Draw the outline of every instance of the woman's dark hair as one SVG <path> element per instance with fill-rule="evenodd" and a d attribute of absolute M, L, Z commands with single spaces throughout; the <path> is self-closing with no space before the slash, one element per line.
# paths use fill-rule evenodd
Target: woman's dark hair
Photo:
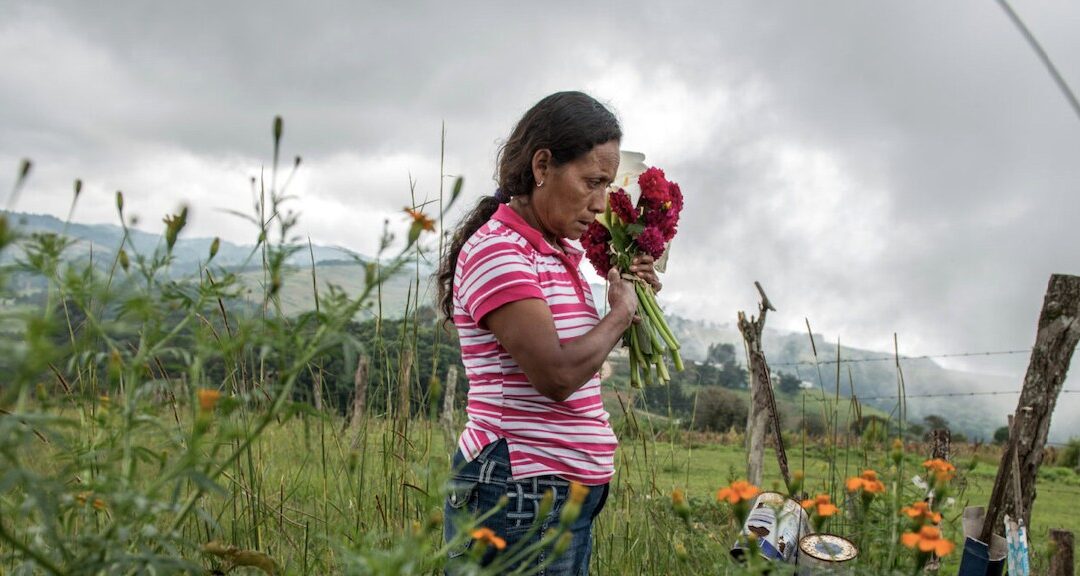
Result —
<path fill-rule="evenodd" d="M 553 165 L 558 166 L 582 157 L 598 145 L 614 140 L 621 140 L 622 132 L 614 114 L 593 98 L 581 92 L 567 91 L 552 94 L 542 99 L 525 113 L 498 152 L 496 178 L 501 196 L 505 198 L 531 194 L 536 185 L 532 169 L 532 158 L 538 150 L 547 149 L 551 152 Z M 488 195 L 481 198 L 477 204 L 459 223 L 453 234 L 449 248 L 443 256 L 437 275 L 440 307 L 447 321 L 453 318 L 453 283 L 458 256 L 466 241 L 491 218 L 500 203 L 495 196 Z"/>

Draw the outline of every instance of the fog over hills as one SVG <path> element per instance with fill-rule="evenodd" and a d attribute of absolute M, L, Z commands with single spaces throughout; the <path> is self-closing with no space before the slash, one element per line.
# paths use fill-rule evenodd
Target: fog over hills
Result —
<path fill-rule="evenodd" d="M 815 334 L 813 347 L 807 333 L 765 329 L 764 348 L 773 372 L 790 372 L 830 397 L 836 393 L 839 375 L 839 396 L 848 397 L 853 393 L 865 403 L 889 413 L 897 409 L 898 375 L 892 352 L 868 350 L 840 342 L 838 365 L 836 336 Z M 902 337 L 900 347 L 909 421 L 917 422 L 932 414 L 945 418 L 954 430 L 973 438 L 990 438 L 994 430 L 1005 423 L 1006 414 L 1014 410 L 1022 382 L 1018 378 L 945 369 L 932 358 L 905 358 Z M 362 318 L 381 312 L 384 317 L 400 316 L 410 294 L 422 304 L 433 304 L 435 291 L 430 277 L 435 262 L 422 259 L 386 281 L 377 295 L 378 301 L 369 309 L 360 312 Z M 703 362 L 710 344 L 730 343 L 743 348 L 733 309 L 730 319 L 670 317 L 670 323 L 681 343 L 684 359 Z M 363 262 L 369 259 L 339 247 L 313 245 L 317 282 L 322 292 L 332 284 L 353 295 L 363 289 Z M 282 310 L 289 315 L 313 308 L 310 255 L 306 245 L 293 256 L 281 292 Z M 66 234 L 79 240 L 71 254 L 77 258 L 87 256 L 92 246 L 97 261 L 110 262 L 124 231 L 116 225 L 89 225 L 73 223 L 66 226 Z M 240 245 L 223 241 L 213 265 L 239 270 L 253 302 L 261 298 L 259 256 L 252 245 Z M 1061 442 L 1080 434 L 1080 394 L 1063 393 L 1058 402 L 1050 434 L 1050 442 Z M 175 261 L 171 271 L 176 275 L 192 274 L 206 259 L 212 238 L 181 238 L 174 248 Z M 51 216 L 14 213 L 8 215 L 23 233 L 65 231 L 65 222 Z M 130 242 L 142 253 L 150 253 L 164 241 L 159 234 L 133 228 L 128 230 Z M 600 307 L 605 302 L 603 285 L 591 285 Z M 15 256 L 6 252 L 0 262 L 10 263 Z M 420 297 L 414 296 L 419 283 Z"/>

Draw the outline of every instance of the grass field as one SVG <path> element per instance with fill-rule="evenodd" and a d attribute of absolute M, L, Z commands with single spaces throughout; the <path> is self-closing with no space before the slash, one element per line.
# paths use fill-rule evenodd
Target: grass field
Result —
<path fill-rule="evenodd" d="M 439 511 L 449 448 L 440 427 L 425 420 L 371 419 L 351 431 L 338 419 L 301 412 L 272 425 L 251 445 L 249 461 L 237 461 L 202 498 L 198 515 L 181 524 L 181 555 L 206 568 L 223 565 L 218 558 L 197 552 L 206 542 L 214 541 L 264 553 L 288 574 L 344 573 L 366 569 L 374 573 L 422 573 L 439 568 L 440 533 L 415 530 Z M 741 573 L 727 555 L 736 533 L 727 509 L 714 501 L 717 489 L 744 475 L 745 457 L 738 437 L 684 433 L 649 435 L 650 423 L 641 415 L 642 434 L 622 439 L 612 494 L 596 525 L 593 569 L 596 574 L 652 574 Z M 1064 504 L 1080 497 L 1080 478 L 1069 470 L 1045 468 L 1040 479 L 1031 532 L 1035 549 L 1040 551 L 1050 526 L 1080 531 L 1080 519 Z M 148 493 L 157 470 L 169 465 L 148 460 L 137 465 L 140 486 L 123 487 L 100 481 L 90 498 L 103 504 L 75 507 L 68 517 L 72 537 L 85 537 L 107 526 L 110 515 L 127 513 L 128 495 Z M 947 536 L 958 539 L 955 518 L 964 502 L 985 503 L 996 468 L 994 451 L 987 449 L 978 456 L 960 451 L 956 462 L 961 469 L 974 458 L 976 466 L 962 475 L 967 488 L 959 495 L 961 502 L 945 511 Z M 86 426 L 73 434 L 90 443 L 108 442 L 108 427 L 119 407 L 114 405 L 63 413 L 83 421 Z M 192 423 L 177 423 L 169 409 L 157 408 L 153 430 L 164 461 L 182 456 L 168 437 Z M 852 451 L 837 461 L 838 477 L 857 475 L 867 463 L 890 479 L 883 452 Z M 828 479 L 827 449 L 815 443 L 806 454 L 807 489 L 812 493 L 826 491 Z M 35 467 L 45 477 L 63 470 L 59 438 L 52 438 L 49 445 L 33 446 Z M 222 441 L 242 428 L 245 417 L 239 412 L 217 416 L 205 433 Z M 689 523 L 683 523 L 671 509 L 671 493 L 677 488 L 685 491 L 693 511 Z M 5 544 L 0 549 L 4 572 L 17 573 L 18 555 Z M 766 488 L 780 488 L 776 459 L 766 458 Z M 793 470 L 802 468 L 803 452 L 796 446 L 788 451 Z M 17 537 L 30 538 L 19 520 L 4 521 Z M 904 465 L 914 474 L 923 456 L 909 452 Z M 153 520 L 158 529 L 167 530 L 170 514 L 165 510 Z M 842 534 L 854 528 L 837 522 L 832 528 Z M 945 562 L 942 574 L 956 570 L 953 562 Z"/>
<path fill-rule="evenodd" d="M 318 289 L 307 308 L 286 263 L 299 249 L 290 240 L 296 216 L 280 207 L 289 196 L 275 187 L 282 123 L 277 117 L 270 182 L 252 216 L 264 269 L 258 281 L 213 265 L 215 241 L 198 276 L 177 279 L 168 274 L 176 238 L 187 223 L 187 208 L 166 216 L 164 241 L 150 253 L 139 253 L 126 234 L 106 267 L 64 259 L 73 241 L 58 234 L 23 234 L 0 215 L 0 253 L 11 249 L 24 259 L 0 270 L 0 300 L 6 297 L 12 270 L 48 284 L 43 307 L 0 309 L 0 575 L 271 574 L 433 574 L 442 571 L 446 550 L 441 538 L 443 491 L 453 439 L 462 423 L 445 429 L 433 417 L 447 368 L 445 335 L 420 313 L 421 276 L 416 264 L 437 248 L 423 236 L 435 226 L 414 201 L 403 245 L 386 229 L 378 262 L 362 267 L 363 287 L 357 294 Z M 651 415 L 613 392 L 625 389 L 617 372 L 605 387 L 605 400 L 621 441 L 610 498 L 595 527 L 594 574 L 789 574 L 792 570 L 752 560 L 747 567 L 731 561 L 729 551 L 740 529 L 736 506 L 717 502 L 717 490 L 746 474 L 740 434 L 690 432 L 673 418 Z M 835 430 L 848 430 L 846 401 L 816 405 L 837 426 L 821 440 L 789 442 L 791 470 L 805 470 L 805 492 L 839 504 L 825 528 L 861 545 L 857 574 L 914 574 L 921 559 L 898 542 L 910 523 L 898 511 L 926 495 L 911 482 L 926 456 L 924 445 L 889 446 L 889 430 L 855 439 Z M 1043 466 L 1031 529 L 1037 573 L 1046 567 L 1045 536 L 1050 526 L 1080 531 L 1074 503 L 1080 495 L 1080 478 L 1071 470 Z M 942 508 L 944 537 L 960 540 L 957 517 L 965 503 L 985 504 L 1000 454 L 992 447 L 973 455 L 957 444 L 953 457 L 959 475 L 942 485 L 957 501 Z M 352 322 L 364 310 L 378 311 L 383 296 L 403 302 L 403 319 L 393 326 L 378 315 L 365 341 Z M 311 398 L 352 398 L 355 390 L 372 394 L 347 426 L 340 406 L 317 412 Z M 847 498 L 846 481 L 866 469 L 876 470 L 882 484 L 863 484 Z M 781 485 L 776 462 L 766 457 L 765 490 Z M 387 294 L 392 273 L 411 270 L 413 280 Z M 941 573 L 954 574 L 959 551 L 945 557 Z M 115 196 L 119 222 L 126 222 L 122 193 Z M 556 528 L 544 541 L 555 544 L 563 535 Z M 454 546 L 472 542 L 466 529 Z M 458 178 L 446 206 L 461 192 Z M 475 574 L 506 573 L 476 566 Z M 650 413 L 665 414 L 664 406 L 648 406 Z M 802 408 L 784 401 L 788 415 Z M 321 286 L 314 269 L 310 285 Z M 30 171 L 27 163 L 15 190 Z"/>

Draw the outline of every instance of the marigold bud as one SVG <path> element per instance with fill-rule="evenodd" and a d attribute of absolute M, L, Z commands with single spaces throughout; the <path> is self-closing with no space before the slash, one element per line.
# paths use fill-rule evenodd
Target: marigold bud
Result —
<path fill-rule="evenodd" d="M 556 542 L 553 550 L 556 555 L 560 556 L 568 550 L 572 542 L 573 536 L 571 532 L 568 531 L 561 534 Z"/>
<path fill-rule="evenodd" d="M 198 399 L 200 410 L 203 412 L 212 412 L 214 409 L 221 396 L 221 391 L 214 389 L 208 389 L 200 388 L 197 392 Z"/>

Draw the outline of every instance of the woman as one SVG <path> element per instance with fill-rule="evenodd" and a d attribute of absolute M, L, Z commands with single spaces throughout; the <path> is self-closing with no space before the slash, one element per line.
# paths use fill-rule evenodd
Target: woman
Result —
<path fill-rule="evenodd" d="M 525 113 L 498 154 L 497 194 L 483 199 L 458 227 L 438 274 L 441 309 L 457 326 L 469 387 L 466 424 L 453 459 L 453 476 L 446 502 L 445 538 L 450 542 L 456 533 L 455 517 L 466 512 L 475 516 L 490 512 L 504 496 L 509 503 L 481 522 L 494 535 L 485 560 L 490 563 L 499 544 L 513 547 L 538 521 L 542 528 L 529 536 L 537 540 L 557 521 L 573 485 L 576 501 L 581 507 L 568 549 L 552 562 L 549 549 L 536 562 L 549 562 L 545 574 L 587 574 L 591 547 L 591 525 L 606 499 L 617 444 L 601 400 L 599 368 L 634 319 L 638 303 L 632 285 L 613 268 L 608 275 L 608 313 L 600 319 L 588 284 L 578 268 L 583 252 L 570 241 L 579 239 L 589 224 L 605 209 L 606 191 L 618 170 L 621 130 L 614 115 L 594 99 L 580 92 L 561 92 L 547 96 Z M 659 290 L 651 258 L 637 260 L 632 271 Z M 536 519 L 543 493 L 554 490 L 555 508 L 544 518 Z M 466 552 L 452 551 L 447 573 L 454 573 L 454 558 Z"/>

